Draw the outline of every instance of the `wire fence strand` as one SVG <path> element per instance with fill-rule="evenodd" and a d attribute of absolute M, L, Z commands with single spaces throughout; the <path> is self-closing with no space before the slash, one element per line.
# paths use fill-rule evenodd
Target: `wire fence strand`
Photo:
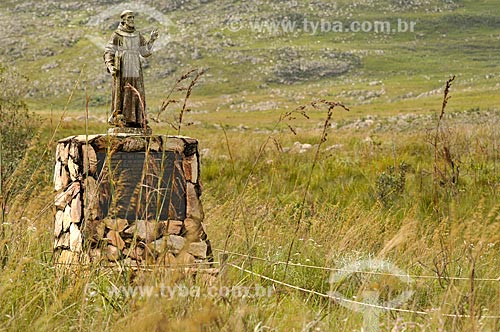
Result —
<path fill-rule="evenodd" d="M 308 289 L 290 284 L 285 282 L 274 279 L 236 265 L 231 263 L 227 263 L 228 266 L 235 268 L 241 271 L 258 277 L 271 282 L 275 284 L 284 286 L 288 288 L 315 295 L 325 298 L 343 302 L 387 311 L 407 313 L 422 315 L 428 315 L 432 314 L 439 309 L 433 309 L 429 311 L 421 311 L 397 308 L 389 307 L 376 304 L 361 302 L 340 297 L 329 294 L 325 294 L 314 290 Z M 468 315 L 456 314 L 440 314 L 445 317 L 462 318 L 471 318 L 472 316 Z M 500 319 L 500 316 L 481 315 L 481 316 L 477 318 L 495 319 Z"/>
<path fill-rule="evenodd" d="M 154 265 L 155 268 L 162 267 L 177 269 L 188 268 L 193 266 L 210 264 L 216 265 L 220 265 L 220 269 L 198 269 L 199 272 L 217 270 L 217 273 L 223 271 L 225 266 L 228 266 L 270 282 L 276 285 L 280 285 L 292 289 L 306 293 L 341 302 L 387 311 L 421 315 L 431 315 L 436 313 L 444 317 L 459 318 L 471 318 L 474 316 L 462 314 L 449 314 L 439 313 L 439 309 L 431 309 L 427 311 L 423 311 L 397 308 L 376 304 L 357 301 L 341 297 L 331 293 L 325 294 L 318 291 L 298 286 L 266 276 L 227 261 L 227 256 L 220 261 L 208 262 L 201 262 L 193 264 L 177 265 Z M 320 269 L 328 271 L 370 274 L 409 277 L 415 278 L 438 279 L 440 277 L 426 276 L 395 274 L 371 271 L 355 271 L 351 270 L 322 267 L 311 265 L 306 265 L 298 263 L 288 263 L 289 266 L 296 266 L 315 269 Z M 255 256 L 213 248 L 213 250 L 228 255 L 233 255 L 263 261 L 272 264 L 286 264 L 285 262 L 279 261 L 275 261 Z M 478 315 L 478 319 L 500 319 L 500 316 L 484 315 Z M 82 263 L 55 263 L 55 265 L 75 265 L 82 266 Z M 450 277 L 449 280 L 469 280 L 468 278 Z M 474 280 L 493 281 L 498 281 L 498 279 L 488 278 Z M 142 269 L 147 270 L 149 265 L 147 266 L 137 267 Z M 90 264 L 83 264 L 83 266 L 90 266 Z"/>
<path fill-rule="evenodd" d="M 324 267 L 318 266 L 299 263 L 295 263 L 289 262 L 288 265 L 290 266 L 307 268 L 335 272 L 344 272 L 366 274 L 373 275 L 390 276 L 417 279 L 449 280 L 460 281 L 470 281 L 470 277 L 443 277 L 428 275 L 421 275 L 399 274 L 389 273 L 385 272 L 352 270 L 338 268 Z M 268 259 L 235 252 L 228 251 L 224 251 L 220 249 L 212 249 L 215 251 L 237 256 L 261 261 L 269 263 L 273 265 L 286 265 L 288 262 L 280 261 L 273 261 Z M 496 278 L 474 278 L 474 282 L 475 281 L 500 282 L 500 277 Z"/>

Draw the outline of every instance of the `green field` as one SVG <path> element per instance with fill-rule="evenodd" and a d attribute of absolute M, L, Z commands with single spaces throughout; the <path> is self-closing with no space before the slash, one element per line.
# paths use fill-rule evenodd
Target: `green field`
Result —
<path fill-rule="evenodd" d="M 118 1 L 69 2 L 4 0 L 0 5 L 0 16 L 6 25 L 1 52 L 1 127 L 0 331 L 370 331 L 500 331 L 500 154 L 499 150 L 500 22 L 497 0 L 343 1 L 266 2 L 222 1 L 151 1 L 147 3 L 174 23 L 167 27 L 144 14 L 135 23 L 146 33 L 159 24 L 162 36 L 169 36 L 170 42 L 151 56 L 145 68 L 148 115 L 154 134 L 181 134 L 199 139 L 206 230 L 215 252 L 215 266 L 219 268 L 221 250 L 230 252 L 223 270 L 215 285 L 162 269 L 132 275 L 130 270 L 112 273 L 96 265 L 76 267 L 71 274 L 62 274 L 53 267 L 53 170 L 56 141 L 70 135 L 106 132 L 111 79 L 105 72 L 101 50 L 85 36 L 109 37 L 117 17 L 108 17 L 95 26 L 88 24 L 99 13 L 119 5 Z M 304 22 L 341 22 L 349 28 L 353 22 L 389 21 L 394 28 L 398 21 L 414 22 L 415 31 L 399 33 L 304 31 Z M 180 103 L 158 112 L 178 78 L 191 69 L 205 70 L 188 101 L 181 129 L 177 131 Z M 391 263 L 389 274 L 362 273 L 363 266 L 382 261 Z M 262 287 L 266 292 L 254 297 L 219 290 Z M 326 104 L 310 105 L 320 100 L 343 103 L 350 111 L 336 106 L 331 114 Z M 140 292 L 131 297 L 109 291 L 129 286 Z M 452 77 L 448 104 L 442 108 L 446 83 Z M 343 295 L 344 301 L 325 297 L 331 290 Z M 294 31 L 285 31 L 281 22 L 296 22 Z M 408 289 L 412 295 L 397 303 L 392 301 Z M 183 90 L 172 93 L 171 98 L 184 99 Z M 369 316 L 379 316 L 375 323 L 363 320 Z M 349 307 L 349 301 L 361 302 Z"/>

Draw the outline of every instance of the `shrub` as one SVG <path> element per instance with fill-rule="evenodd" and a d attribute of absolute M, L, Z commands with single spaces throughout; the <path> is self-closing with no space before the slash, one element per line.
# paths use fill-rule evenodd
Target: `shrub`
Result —
<path fill-rule="evenodd" d="M 377 198 L 383 206 L 388 206 L 393 204 L 393 203 L 404 191 L 406 179 L 406 174 L 409 169 L 409 165 L 403 162 L 397 167 L 392 166 L 388 167 L 385 171 L 378 175 L 376 182 L 376 190 Z"/>
<path fill-rule="evenodd" d="M 2 221 L 8 207 L 7 203 L 20 189 L 14 183 L 20 183 L 22 176 L 16 172 L 20 163 L 24 158 L 38 127 L 39 123 L 38 118 L 29 112 L 28 108 L 22 98 L 26 93 L 28 86 L 28 79 L 20 75 L 14 71 L 0 66 L 0 84 L 2 87 L 2 91 L 0 95 L 0 203 L 2 210 Z M 22 173 L 27 173 L 25 168 Z"/>

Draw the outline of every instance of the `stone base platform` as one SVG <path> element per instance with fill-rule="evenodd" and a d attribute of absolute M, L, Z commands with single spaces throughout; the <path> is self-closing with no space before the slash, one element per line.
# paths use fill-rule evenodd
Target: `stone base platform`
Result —
<path fill-rule="evenodd" d="M 109 128 L 108 130 L 108 134 L 111 135 L 118 135 L 122 134 L 127 135 L 132 135 L 151 136 L 152 134 L 152 129 L 148 126 L 145 128 L 141 128 L 121 127 L 117 127 Z"/>
<path fill-rule="evenodd" d="M 96 262 L 111 266 L 127 266 L 134 268 L 157 266 L 190 266 L 211 267 L 212 251 L 203 223 L 204 214 L 200 198 L 202 191 L 200 179 L 200 160 L 197 140 L 188 137 L 176 136 L 152 135 L 137 131 L 126 133 L 113 131 L 113 133 L 87 136 L 83 135 L 67 137 L 58 142 L 54 177 L 55 191 L 54 251 L 56 264 L 84 264 Z"/>

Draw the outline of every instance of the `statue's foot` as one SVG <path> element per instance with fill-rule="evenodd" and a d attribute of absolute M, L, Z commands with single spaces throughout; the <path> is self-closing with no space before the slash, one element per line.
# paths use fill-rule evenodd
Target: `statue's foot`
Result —
<path fill-rule="evenodd" d="M 149 128 L 148 123 L 148 121 L 147 120 L 145 124 L 141 123 L 133 122 L 126 122 L 125 126 L 127 127 L 136 128 Z"/>
<path fill-rule="evenodd" d="M 111 115 L 108 120 L 108 124 L 113 126 L 120 127 L 125 127 L 126 125 L 126 123 L 122 114 L 119 114 L 115 116 L 113 115 Z"/>

